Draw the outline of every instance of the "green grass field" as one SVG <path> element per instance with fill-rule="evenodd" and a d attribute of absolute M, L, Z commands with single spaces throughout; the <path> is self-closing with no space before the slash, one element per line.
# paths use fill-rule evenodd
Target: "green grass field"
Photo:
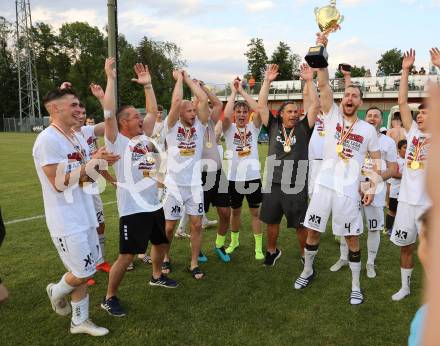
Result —
<path fill-rule="evenodd" d="M 323 237 L 316 263 L 317 277 L 309 289 L 301 291 L 293 290 L 292 283 L 303 268 L 299 260 L 299 251 L 293 231 L 284 227 L 278 244 L 284 253 L 274 268 L 265 268 L 253 259 L 253 241 L 248 211 L 244 209 L 240 248 L 234 255 L 230 264 L 222 264 L 213 253 L 215 230 L 205 230 L 203 248 L 209 259 L 203 267 L 207 279 L 197 283 L 186 270 L 190 255 L 189 242 L 185 240 L 174 240 L 172 247 L 174 270 L 171 276 L 180 282 L 180 288 L 173 290 L 153 288 L 148 285 L 151 272 L 149 267 L 137 261 L 135 271 L 127 273 L 118 294 L 129 315 L 121 319 L 111 317 L 98 306 L 106 291 L 107 277 L 102 272 L 96 275 L 97 285 L 90 289 L 90 316 L 98 324 L 110 329 L 110 334 L 102 339 L 81 335 L 71 336 L 68 331 L 70 319 L 58 316 L 52 310 L 44 288 L 50 282 L 57 281 L 65 270 L 51 242 L 44 218 L 7 225 L 7 236 L 0 252 L 0 275 L 10 292 L 10 300 L 0 307 L 0 345 L 92 344 L 119 345 L 124 344 L 175 345 L 403 345 L 407 343 L 410 322 L 421 301 L 422 271 L 417 261 L 412 283 L 412 295 L 401 302 L 391 302 L 391 295 L 400 288 L 399 250 L 383 236 L 377 263 L 377 279 L 368 279 L 365 274 L 366 250 L 365 236 L 362 237 L 363 269 L 361 280 L 366 299 L 363 305 L 354 307 L 347 304 L 351 286 L 351 274 L 347 268 L 337 273 L 330 273 L 329 268 L 339 256 L 339 249 L 330 231 Z M 36 135 L 0 133 L 0 203 L 5 221 L 9 221 L 43 214 L 43 204 L 39 182 L 34 168 L 31 151 Z M 118 217 L 115 203 L 105 206 L 107 243 L 106 247 L 107 259 L 112 261 L 116 258 L 118 249 Z M 114 189 L 108 188 L 103 195 L 103 203 L 115 201 Z M 267 152 L 267 145 L 259 149 L 263 158 Z M 210 210 L 209 219 L 215 218 L 215 210 Z"/>

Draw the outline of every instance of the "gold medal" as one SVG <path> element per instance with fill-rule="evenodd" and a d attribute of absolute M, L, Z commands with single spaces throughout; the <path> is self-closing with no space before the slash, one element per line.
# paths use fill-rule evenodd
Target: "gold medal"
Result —
<path fill-rule="evenodd" d="M 148 170 L 143 170 L 143 174 L 144 178 L 146 178 L 150 176 L 150 174 Z"/>
<path fill-rule="evenodd" d="M 246 147 L 243 147 L 243 152 L 247 153 L 250 152 L 250 148 L 248 146 L 244 146 Z"/>
<path fill-rule="evenodd" d="M 213 148 L 212 147 L 212 143 L 210 142 L 206 142 L 206 147 L 209 149 Z"/>
<path fill-rule="evenodd" d="M 343 152 L 344 146 L 342 144 L 338 144 L 336 147 L 336 152 L 339 154 Z"/>
<path fill-rule="evenodd" d="M 326 132 L 324 131 L 319 131 L 318 130 L 319 136 L 324 137 L 326 134 Z"/>
<path fill-rule="evenodd" d="M 412 161 L 411 166 L 410 165 L 411 169 L 416 170 L 420 169 L 420 165 L 421 166 L 419 161 Z"/>
<path fill-rule="evenodd" d="M 155 163 L 155 159 L 151 156 L 147 156 L 146 160 L 148 164 L 152 165 L 153 164 Z"/>
<path fill-rule="evenodd" d="M 291 151 L 291 146 L 289 145 L 285 145 L 284 148 L 284 152 L 286 153 L 290 153 Z"/>

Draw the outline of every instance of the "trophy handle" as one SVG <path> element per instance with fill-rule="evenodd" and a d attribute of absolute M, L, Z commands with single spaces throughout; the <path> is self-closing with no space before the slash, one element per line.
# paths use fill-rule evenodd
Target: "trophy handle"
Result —
<path fill-rule="evenodd" d="M 344 20 L 345 19 L 343 15 L 342 16 L 341 14 L 340 19 L 338 24 L 341 24 Z"/>
<path fill-rule="evenodd" d="M 317 16 L 320 9 L 319 7 L 315 7 L 314 11 L 315 15 L 316 16 Z"/>

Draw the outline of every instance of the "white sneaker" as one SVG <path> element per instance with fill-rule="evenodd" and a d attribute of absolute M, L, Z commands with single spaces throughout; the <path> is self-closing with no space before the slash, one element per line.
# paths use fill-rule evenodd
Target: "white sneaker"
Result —
<path fill-rule="evenodd" d="M 202 228 L 205 229 L 213 227 L 217 225 L 218 221 L 216 220 L 210 220 L 206 219 L 206 223 L 203 219 L 202 226 Z"/>
<path fill-rule="evenodd" d="M 65 297 L 63 298 L 58 300 L 54 300 L 52 297 L 52 287 L 56 284 L 54 283 L 50 283 L 46 288 L 47 294 L 50 300 L 53 310 L 58 314 L 62 316 L 66 316 L 70 314 L 71 312 L 71 307 L 69 303 Z"/>
<path fill-rule="evenodd" d="M 392 300 L 395 301 L 399 301 L 403 299 L 407 296 L 410 295 L 410 291 L 406 289 L 401 288 L 399 291 L 392 296 Z"/>
<path fill-rule="evenodd" d="M 176 232 L 175 233 L 175 237 L 180 239 L 189 238 L 190 238 L 190 235 L 183 230 L 182 228 L 178 228 Z"/>
<path fill-rule="evenodd" d="M 367 263 L 366 265 L 367 277 L 370 278 L 375 278 L 376 276 L 375 266 L 376 265 L 372 264 Z"/>
<path fill-rule="evenodd" d="M 109 330 L 105 328 L 97 326 L 89 319 L 78 325 L 74 325 L 72 321 L 71 323 L 70 332 L 73 334 L 88 334 L 94 336 L 103 336 L 109 333 Z"/>
<path fill-rule="evenodd" d="M 343 268 L 343 267 L 348 265 L 348 260 L 338 259 L 338 261 L 329 269 L 331 270 L 329 271 L 336 272 Z"/>

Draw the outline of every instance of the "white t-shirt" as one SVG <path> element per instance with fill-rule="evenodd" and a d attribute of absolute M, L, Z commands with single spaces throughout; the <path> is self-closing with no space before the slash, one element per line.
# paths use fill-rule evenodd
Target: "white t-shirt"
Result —
<path fill-rule="evenodd" d="M 167 148 L 167 171 L 165 181 L 165 186 L 201 186 L 202 182 L 201 177 L 201 168 L 200 161 L 202 156 L 205 127 L 196 117 L 194 124 L 191 128 L 186 128 L 179 119 L 176 124 L 171 128 L 168 127 L 168 121 L 166 121 L 165 128 Z"/>
<path fill-rule="evenodd" d="M 380 133 L 378 135 L 379 145 L 381 156 L 381 170 L 384 171 L 387 169 L 387 162 L 396 163 L 397 161 L 397 151 L 395 141 L 391 138 Z M 386 182 L 381 182 L 376 189 L 376 194 L 372 203 L 372 206 L 379 207 L 384 207 L 386 204 Z M 367 156 L 365 159 L 364 164 L 362 168 L 362 178 L 366 178 L 368 172 L 372 172 L 374 167 L 373 161 L 369 159 L 367 154 Z"/>
<path fill-rule="evenodd" d="M 63 163 L 67 164 L 65 171 L 67 173 L 72 172 L 88 159 L 89 155 L 89 149 L 83 137 L 78 135 L 73 139 L 84 158 L 83 160 L 73 145 L 60 133 L 52 125 L 42 131 L 38 136 L 33 147 L 33 154 L 36 170 L 41 184 L 45 211 L 46 221 L 51 237 L 62 237 L 85 231 L 98 226 L 94 207 L 92 194 L 88 194 L 85 189 L 80 187 L 78 183 L 72 186 L 63 192 L 57 192 L 48 179 L 42 168 L 47 165 Z"/>
<path fill-rule="evenodd" d="M 361 171 L 367 152 L 375 152 L 379 150 L 379 145 L 376 131 L 373 126 L 362 120 L 358 119 L 354 125 L 350 134 L 344 142 L 342 155 L 345 160 L 338 155 L 336 149 L 344 122 L 342 112 L 335 103 L 328 114 L 324 116 L 324 123 L 326 130 L 323 162 L 317 178 L 317 184 L 328 187 L 338 193 L 357 200 L 360 200 L 359 187 Z M 346 127 L 345 131 L 349 130 Z"/>
<path fill-rule="evenodd" d="M 261 128 L 256 128 L 253 122 L 249 122 L 244 129 L 238 129 L 235 123 L 232 123 L 228 129 L 224 133 L 226 145 L 226 151 L 225 156 L 229 161 L 227 178 L 231 181 L 249 181 L 259 179 L 261 179 L 260 170 L 260 166 L 258 150 L 258 137 Z M 245 138 L 243 144 L 241 137 Z M 243 134 L 240 136 L 239 131 Z M 248 150 L 244 149 L 246 146 Z"/>
<path fill-rule="evenodd" d="M 157 169 L 156 165 L 158 157 L 152 154 L 153 148 L 152 144 L 148 141 L 146 136 L 142 135 L 130 139 L 122 134 L 118 133 L 115 142 L 111 143 L 107 138 L 105 139 L 108 150 L 116 154 L 120 155 L 120 159 L 113 166 L 116 174 L 117 182 L 117 204 L 120 217 L 137 213 L 152 212 L 161 208 L 162 206 L 158 198 L 157 187 L 157 183 L 154 178 L 154 174 Z M 149 157 L 154 157 L 154 162 L 148 162 Z"/>
<path fill-rule="evenodd" d="M 309 144 L 309 152 L 308 154 L 309 160 L 322 160 L 324 155 L 324 148 L 326 131 L 325 130 L 324 118 L 322 115 L 318 115 L 316 121 L 312 135 Z"/>
<path fill-rule="evenodd" d="M 401 178 L 390 178 L 388 182 L 389 182 L 390 186 L 390 198 L 398 198 L 400 189 L 401 182 Z M 398 168 L 398 172 L 402 174 L 403 172 L 406 161 L 405 159 L 400 157 L 397 158 Z"/>
<path fill-rule="evenodd" d="M 405 154 L 406 162 L 404 166 L 399 196 L 399 200 L 411 205 L 428 206 L 431 204 L 425 185 L 427 162 L 427 157 L 430 145 L 430 135 L 421 132 L 418 128 L 417 123 L 413 121 L 411 128 L 407 135 L 407 149 Z M 411 164 L 416 159 L 420 165 L 419 169 L 416 170 L 411 168 Z M 415 158 L 415 153 L 418 147 L 420 150 L 419 155 Z"/>
<path fill-rule="evenodd" d="M 89 148 L 90 154 L 93 154 L 98 148 L 97 143 L 97 139 L 94 132 L 94 125 L 87 125 L 81 127 L 80 131 L 86 142 Z"/>

